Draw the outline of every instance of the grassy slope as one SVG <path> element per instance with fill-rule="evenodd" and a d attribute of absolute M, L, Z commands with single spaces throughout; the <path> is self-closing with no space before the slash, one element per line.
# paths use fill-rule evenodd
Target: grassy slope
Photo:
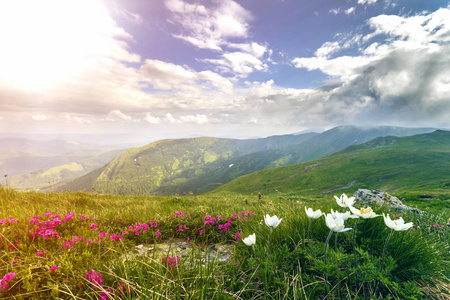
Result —
<path fill-rule="evenodd" d="M 61 189 L 80 190 L 89 190 L 93 188 L 102 192 L 122 194 L 150 194 L 155 193 L 162 194 L 187 193 L 191 191 L 196 191 L 205 185 L 205 175 L 211 169 L 229 166 L 224 162 L 232 158 L 254 152 L 258 150 L 266 150 L 285 146 L 309 138 L 311 134 L 295 135 L 275 136 L 263 139 L 243 140 L 211 138 L 207 137 L 188 139 L 166 140 L 156 142 L 143 147 L 131 149 L 102 168 L 84 176 L 62 187 Z M 189 181 L 193 179 L 201 178 L 203 180 Z"/>
<path fill-rule="evenodd" d="M 360 144 L 381 136 L 406 136 L 434 131 L 429 128 L 407 128 L 386 126 L 370 127 L 344 126 L 339 126 L 312 137 L 301 143 L 290 145 L 275 149 L 253 153 L 236 158 L 231 159 L 226 163 L 229 165 L 234 165 L 230 168 L 220 168 L 210 169 L 205 172 L 205 176 L 195 178 L 185 183 L 186 186 L 191 185 L 197 185 L 202 182 L 209 182 L 198 192 L 208 192 L 214 187 L 218 187 L 238 177 L 261 170 L 277 167 L 286 166 L 308 161 L 329 155 L 353 145 Z"/>
<path fill-rule="evenodd" d="M 269 194 L 278 192 L 308 195 L 330 193 L 351 192 L 358 188 L 380 189 L 387 191 L 406 191 L 410 190 L 423 191 L 432 191 L 449 195 L 450 189 L 450 131 L 436 131 L 436 132 L 408 137 L 387 137 L 379 138 L 364 144 L 350 147 L 345 150 L 326 157 L 305 163 L 260 171 L 237 179 L 213 191 L 214 192 L 229 192 L 247 194 L 260 192 Z"/>

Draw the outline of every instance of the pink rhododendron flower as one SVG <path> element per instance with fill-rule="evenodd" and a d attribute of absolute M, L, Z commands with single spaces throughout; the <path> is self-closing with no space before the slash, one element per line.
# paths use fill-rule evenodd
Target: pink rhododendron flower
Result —
<path fill-rule="evenodd" d="M 103 276 L 99 273 L 92 269 L 88 271 L 90 272 L 85 273 L 85 278 L 87 278 L 90 282 L 94 284 L 94 288 L 97 289 L 102 286 L 102 282 Z"/>
<path fill-rule="evenodd" d="M 40 251 L 38 249 L 36 255 L 40 257 L 41 257 L 45 254 L 48 254 L 48 251 L 44 250 L 45 251 Z"/>
<path fill-rule="evenodd" d="M 113 241 L 117 240 L 120 241 L 123 239 L 121 235 L 110 235 L 110 240 Z"/>
<path fill-rule="evenodd" d="M 93 223 L 88 227 L 94 230 L 95 231 L 99 230 L 98 229 L 97 225 L 94 223 Z"/>
<path fill-rule="evenodd" d="M 114 294 L 110 289 L 108 286 L 106 289 L 99 294 L 99 300 L 107 300 L 112 299 Z"/>
<path fill-rule="evenodd" d="M 125 284 L 121 279 L 120 285 L 117 290 L 117 294 L 122 298 L 124 298 L 126 294 L 131 292 L 131 287 L 127 284 Z"/>
<path fill-rule="evenodd" d="M 81 216 L 78 218 L 83 219 L 87 219 L 87 216 L 83 215 L 79 215 Z"/>
<path fill-rule="evenodd" d="M 60 267 L 56 265 L 54 265 L 52 266 L 48 269 L 48 273 L 49 272 L 51 271 L 56 272 L 56 270 Z"/>
<path fill-rule="evenodd" d="M 159 228 L 155 233 L 154 235 L 158 237 L 162 235 L 159 230 Z"/>
<path fill-rule="evenodd" d="M 97 236 L 98 239 L 101 239 L 108 236 L 108 233 L 107 233 L 104 231 L 102 232 L 98 235 Z"/>
<path fill-rule="evenodd" d="M 0 286 L 1 290 L 6 291 L 9 287 L 9 282 L 16 277 L 16 273 L 11 272 L 7 274 L 5 274 L 0 283 Z"/>
<path fill-rule="evenodd" d="M 175 267 L 176 265 L 176 264 L 180 263 L 179 257 L 175 256 L 173 258 L 169 256 L 165 256 L 167 257 L 163 257 L 162 260 L 163 263 L 167 264 L 167 266 L 171 269 Z"/>

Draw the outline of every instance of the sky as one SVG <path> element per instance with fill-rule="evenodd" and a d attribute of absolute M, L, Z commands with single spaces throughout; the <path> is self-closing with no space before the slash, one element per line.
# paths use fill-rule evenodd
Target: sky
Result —
<path fill-rule="evenodd" d="M 0 134 L 13 134 L 57 135 L 61 137 L 88 135 L 97 141 L 148 142 L 161 139 L 201 136 L 248 138 L 326 129 L 339 125 L 429 127 L 450 128 L 450 1 L 436 0 L 127 0 L 0 0 Z"/>

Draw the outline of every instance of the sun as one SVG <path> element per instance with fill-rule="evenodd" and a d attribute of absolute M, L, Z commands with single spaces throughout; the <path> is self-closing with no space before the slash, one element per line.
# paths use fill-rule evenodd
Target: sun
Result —
<path fill-rule="evenodd" d="M 0 2 L 0 38 L 2 45 L 0 49 L 0 85 L 6 85 L 11 88 L 37 90 L 52 88 L 72 76 L 76 76 L 99 58 L 111 56 L 117 46 L 114 42 L 114 37 L 127 34 L 119 29 L 100 1 L 94 0 L 8 0 Z"/>

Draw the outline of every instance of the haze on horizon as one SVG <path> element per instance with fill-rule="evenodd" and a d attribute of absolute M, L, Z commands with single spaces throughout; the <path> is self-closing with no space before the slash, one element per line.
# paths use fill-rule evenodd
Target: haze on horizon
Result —
<path fill-rule="evenodd" d="M 450 1 L 392 0 L 309 0 L 305 1 L 283 0 L 164 0 L 156 1 L 134 0 L 5 0 L 0 3 L 0 135 L 7 134 L 76 136 L 87 134 L 113 140 L 119 136 L 128 137 L 127 143 L 143 137 L 149 140 L 205 135 L 209 136 L 242 138 L 299 132 L 311 128 L 327 129 L 339 125 L 382 125 L 450 128 Z"/>

